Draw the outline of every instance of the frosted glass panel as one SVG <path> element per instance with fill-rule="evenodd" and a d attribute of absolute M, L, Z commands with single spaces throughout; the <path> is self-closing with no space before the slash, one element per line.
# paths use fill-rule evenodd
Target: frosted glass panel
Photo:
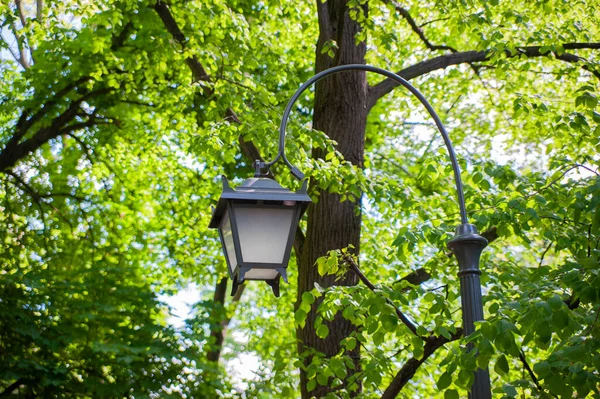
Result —
<path fill-rule="evenodd" d="M 234 243 L 232 233 L 230 220 L 229 215 L 227 210 L 222 219 L 220 227 L 223 241 L 226 251 L 228 260 L 228 264 L 230 269 L 232 275 L 237 263 L 235 252 Z"/>
<path fill-rule="evenodd" d="M 244 277 L 246 279 L 253 280 L 251 279 L 262 280 L 271 280 L 277 277 L 278 273 L 276 270 L 272 269 L 252 269 L 246 273 Z"/>
<path fill-rule="evenodd" d="M 235 209 L 236 218 L 243 262 L 258 263 L 272 263 L 281 264 L 284 258 L 294 211 L 294 207 L 284 208 L 272 208 L 268 207 L 262 208 L 239 207 Z"/>

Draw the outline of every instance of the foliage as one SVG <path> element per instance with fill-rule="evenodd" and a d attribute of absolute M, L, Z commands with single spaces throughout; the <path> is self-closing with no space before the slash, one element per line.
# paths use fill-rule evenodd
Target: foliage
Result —
<path fill-rule="evenodd" d="M 298 368 L 304 368 L 307 391 L 331 386 L 328 397 L 391 397 L 388 389 L 402 378 L 402 397 L 465 397 L 477 367 L 490 368 L 495 397 L 600 397 L 600 179 L 599 38 L 600 10 L 593 2 L 553 0 L 521 4 L 490 1 L 369 2 L 349 1 L 349 16 L 363 27 L 355 39 L 368 41 L 367 63 L 401 72 L 423 92 L 446 123 L 460 158 L 470 219 L 491 242 L 482 259 L 486 319 L 468 339 L 462 338 L 455 260 L 445 247 L 459 218 L 445 147 L 420 105 L 398 87 L 374 97 L 365 134 L 364 168 L 350 164 L 325 133 L 311 130 L 312 94 L 304 95 L 294 110 L 286 144 L 288 156 L 311 178 L 314 201 L 325 191 L 339 194 L 342 201 L 360 199 L 363 216 L 360 257 L 354 259 L 346 248 L 334 248 L 314 266 L 322 276 L 361 272 L 370 286 L 314 288 L 294 304 L 297 272 L 292 258 L 289 286 L 282 286 L 282 297 L 276 300 L 265 285 L 248 284 L 235 300 L 218 300 L 219 283 L 226 273 L 215 232 L 207 229 L 211 207 L 219 196 L 218 174 L 227 174 L 235 183 L 251 174 L 252 156 L 272 157 L 276 152 L 275 134 L 283 108 L 295 89 L 313 73 L 315 53 L 335 58 L 346 48 L 331 40 L 314 49 L 319 27 L 313 4 L 266 1 L 43 1 L 19 1 L 1 4 L 0 65 L 0 394 L 27 397 L 299 397 Z M 295 328 L 308 327 L 326 340 L 340 316 L 358 328 L 342 340 L 343 351 L 329 358 L 297 345 Z M 193 282 L 202 296 L 183 326 L 170 325 L 169 307 L 162 301 Z M 231 365 L 245 354 L 258 359 L 254 377 L 240 383 Z M 284 165 L 272 169 L 283 186 L 295 186 Z M 384 82 L 377 76 L 368 76 L 373 97 Z M 361 347 L 358 369 L 346 352 Z M 307 313 L 317 307 L 319 318 L 307 325 Z M 316 148 L 325 152 L 323 159 L 308 159 Z M 221 363 L 209 359 L 216 349 Z M 306 367 L 300 357 L 313 359 Z"/>

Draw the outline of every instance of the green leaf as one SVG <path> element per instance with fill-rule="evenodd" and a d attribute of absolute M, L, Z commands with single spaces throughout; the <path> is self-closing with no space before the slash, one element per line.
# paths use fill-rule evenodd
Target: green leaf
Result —
<path fill-rule="evenodd" d="M 533 366 L 533 370 L 539 379 L 544 379 L 550 372 L 551 368 L 549 363 L 545 361 L 544 361 L 537 363 Z"/>
<path fill-rule="evenodd" d="M 444 399 L 459 399 L 459 395 L 457 391 L 453 389 L 449 389 L 444 392 Z"/>
<path fill-rule="evenodd" d="M 569 316 L 566 311 L 562 310 L 554 312 L 551 319 L 552 323 L 552 325 L 559 331 L 567 327 L 569 323 Z"/>
<path fill-rule="evenodd" d="M 494 371 L 500 375 L 504 375 L 508 373 L 509 371 L 509 366 L 506 357 L 502 354 L 497 360 L 494 367 Z"/>
<path fill-rule="evenodd" d="M 449 387 L 452 381 L 452 377 L 450 373 L 446 372 L 440 376 L 440 377 L 437 382 L 437 386 L 439 390 L 443 390 Z"/>
<path fill-rule="evenodd" d="M 357 340 L 353 337 L 349 337 L 346 339 L 346 343 L 345 345 L 347 350 L 351 350 L 350 351 L 355 349 L 357 344 Z"/>
<path fill-rule="evenodd" d="M 346 366 L 344 364 L 341 359 L 337 358 L 332 358 L 330 361 L 329 366 L 332 371 L 333 371 L 334 375 L 342 380 L 346 378 L 347 374 Z"/>
<path fill-rule="evenodd" d="M 487 369 L 489 366 L 490 357 L 480 354 L 477 356 L 476 363 L 478 368 L 483 369 Z"/>
<path fill-rule="evenodd" d="M 411 342 L 413 350 L 413 355 L 415 358 L 419 358 L 423 355 L 424 351 L 423 352 L 424 343 L 422 338 L 418 337 L 412 337 Z"/>
<path fill-rule="evenodd" d="M 319 275 L 323 276 L 327 274 L 328 270 L 327 269 L 327 258 L 323 257 L 319 257 L 316 262 Z"/>
<path fill-rule="evenodd" d="M 458 374 L 458 379 L 455 381 L 458 382 L 458 385 L 465 389 L 471 386 L 473 382 L 474 378 L 474 374 L 472 370 L 462 369 L 461 369 Z"/>
<path fill-rule="evenodd" d="M 551 309 L 555 311 L 560 309 L 564 306 L 564 302 L 563 301 L 558 295 L 554 294 L 553 296 L 549 298 L 547 302 L 551 308 Z"/>
<path fill-rule="evenodd" d="M 417 328 L 417 334 L 420 336 L 425 336 L 429 334 L 428 330 L 422 326 L 419 325 Z"/>
<path fill-rule="evenodd" d="M 452 337 L 451 335 L 445 327 L 441 326 L 436 330 L 441 334 L 439 335 L 441 335 L 447 339 L 450 340 L 452 339 Z"/>
<path fill-rule="evenodd" d="M 586 286 L 581 292 L 579 296 L 582 303 L 586 304 L 590 303 L 593 303 L 597 301 L 597 291 L 594 287 L 590 286 Z"/>
<path fill-rule="evenodd" d="M 302 294 L 302 302 L 304 302 L 310 304 L 314 303 L 315 302 L 315 298 L 313 294 L 309 291 L 307 291 Z"/>
<path fill-rule="evenodd" d="M 298 309 L 295 313 L 295 320 L 296 324 L 301 326 L 302 328 L 305 324 L 307 314 L 304 310 L 300 309 Z"/>
<path fill-rule="evenodd" d="M 516 389 L 513 385 L 508 384 L 504 384 L 502 388 L 508 397 L 517 397 L 518 393 Z"/>
<path fill-rule="evenodd" d="M 483 321 L 480 325 L 480 330 L 483 336 L 486 338 L 490 341 L 494 341 L 498 333 L 498 329 L 494 327 L 491 323 Z"/>
<path fill-rule="evenodd" d="M 517 331 L 517 329 L 515 325 L 507 320 L 501 319 L 497 325 L 497 330 L 500 335 L 505 334 L 511 331 Z"/>
<path fill-rule="evenodd" d="M 322 325 L 319 325 L 316 331 L 316 333 L 318 337 L 323 339 L 327 337 L 329 333 L 329 328 L 324 324 L 320 324 Z"/>
<path fill-rule="evenodd" d="M 322 386 L 326 386 L 328 385 L 329 377 L 324 373 L 320 373 L 318 374 L 317 375 L 317 380 L 318 384 Z"/>

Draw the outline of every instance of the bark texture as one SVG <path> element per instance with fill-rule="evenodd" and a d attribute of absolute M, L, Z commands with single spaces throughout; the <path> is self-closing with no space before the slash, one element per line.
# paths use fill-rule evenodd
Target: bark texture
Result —
<path fill-rule="evenodd" d="M 324 132 L 338 143 L 337 148 L 347 161 L 362 167 L 364 155 L 364 138 L 367 114 L 367 84 L 365 73 L 357 71 L 337 74 L 324 79 L 316 84 L 313 127 Z M 300 260 L 298 300 L 300 301 L 303 292 L 313 288 L 315 282 L 325 287 L 333 285 L 357 285 L 357 276 L 350 272 L 341 280 L 337 281 L 331 276 L 320 277 L 315 266 L 316 259 L 326 254 L 329 250 L 347 247 L 350 243 L 358 253 L 360 245 L 360 229 L 361 225 L 360 204 L 347 201 L 341 203 L 338 195 L 321 192 L 318 202 L 308 209 L 308 226 Z M 355 38 L 360 29 L 359 25 L 350 18 L 346 0 L 331 0 L 324 2 L 317 0 L 317 4 L 320 34 L 316 52 L 316 73 L 337 65 L 357 63 L 363 65 L 366 48 L 365 42 L 356 44 Z M 339 314 L 329 325 L 329 335 L 324 340 L 318 337 L 313 327 L 316 316 L 316 303 L 307 317 L 305 328 L 298 330 L 299 353 L 308 348 L 313 348 L 329 357 L 337 354 L 340 350 L 340 341 L 356 329 Z M 320 386 L 308 393 L 306 387 L 307 379 L 305 373 L 301 372 L 302 398 L 321 397 L 331 390 L 327 387 Z M 321 52 L 323 45 L 333 39 L 338 47 L 333 58 Z M 358 371 L 359 352 L 358 348 L 348 354 L 354 359 Z M 315 149 L 312 155 L 316 158 L 324 158 L 326 154 L 321 150 Z M 306 358 L 305 363 L 310 363 L 310 358 Z"/>

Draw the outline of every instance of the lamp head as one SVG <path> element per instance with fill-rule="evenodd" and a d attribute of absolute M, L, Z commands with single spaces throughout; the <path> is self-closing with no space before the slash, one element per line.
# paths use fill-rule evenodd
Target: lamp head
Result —
<path fill-rule="evenodd" d="M 223 176 L 223 191 L 215 209 L 209 225 L 210 228 L 218 228 L 230 276 L 233 281 L 232 295 L 245 280 L 265 280 L 272 288 L 275 295 L 279 297 L 279 282 L 281 277 L 287 282 L 286 271 L 299 220 L 312 200 L 307 194 L 307 184 L 305 180 L 300 190 L 293 192 L 282 187 L 272 179 L 261 177 L 248 178 L 235 190 L 230 187 L 227 179 Z"/>

